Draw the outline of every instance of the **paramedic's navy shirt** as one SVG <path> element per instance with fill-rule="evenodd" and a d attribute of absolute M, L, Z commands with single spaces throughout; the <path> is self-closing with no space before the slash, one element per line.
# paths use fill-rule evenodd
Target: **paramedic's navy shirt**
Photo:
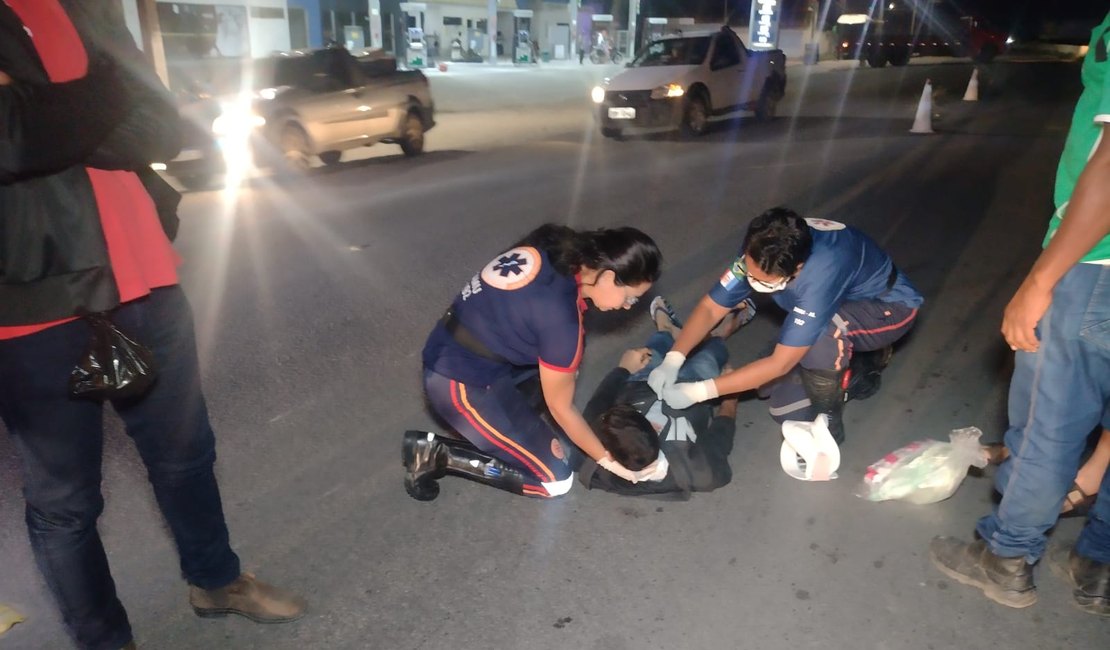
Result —
<path fill-rule="evenodd" d="M 555 270 L 544 252 L 531 247 L 518 247 L 499 255 L 469 281 L 452 303 L 452 309 L 459 322 L 490 350 L 518 366 L 535 366 L 540 364 L 559 371 L 574 372 L 579 364 L 583 347 L 582 307 L 577 280 Z M 424 367 L 442 375 L 470 385 L 489 385 L 498 377 L 510 371 L 510 365 L 486 359 L 465 349 L 454 340 L 441 323 L 437 323 L 426 343 L 423 353 Z"/>
<path fill-rule="evenodd" d="M 900 271 L 895 284 L 888 292 L 887 285 L 892 263 L 888 255 L 868 236 L 855 228 L 836 222 L 820 219 L 807 219 L 813 239 L 812 252 L 798 276 L 783 290 L 773 294 L 773 300 L 788 313 L 780 332 L 779 343 L 793 347 L 806 347 L 815 344 L 842 303 L 851 301 L 880 300 L 916 308 L 923 304 L 923 297 Z M 732 308 L 754 293 L 740 268 L 738 261 L 734 261 L 708 295 L 720 306 Z M 737 260 L 745 254 L 741 249 Z"/>

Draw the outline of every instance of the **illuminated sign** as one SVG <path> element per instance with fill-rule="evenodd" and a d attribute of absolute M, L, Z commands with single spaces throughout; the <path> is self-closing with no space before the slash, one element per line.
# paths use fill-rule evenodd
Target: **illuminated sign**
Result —
<path fill-rule="evenodd" d="M 749 33 L 749 40 L 753 49 L 774 49 L 778 47 L 779 26 L 781 6 L 779 0 L 752 0 Z"/>

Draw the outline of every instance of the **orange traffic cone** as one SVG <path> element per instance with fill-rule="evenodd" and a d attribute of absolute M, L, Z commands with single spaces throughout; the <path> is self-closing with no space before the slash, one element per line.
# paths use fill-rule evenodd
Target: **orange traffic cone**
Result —
<path fill-rule="evenodd" d="M 934 133 L 931 126 L 932 116 L 932 88 L 931 81 L 927 80 L 924 87 L 917 109 L 914 122 L 910 133 L 929 134 Z"/>
<path fill-rule="evenodd" d="M 979 97 L 979 88 L 978 69 L 974 68 L 964 96 L 962 101 L 978 101 Z"/>

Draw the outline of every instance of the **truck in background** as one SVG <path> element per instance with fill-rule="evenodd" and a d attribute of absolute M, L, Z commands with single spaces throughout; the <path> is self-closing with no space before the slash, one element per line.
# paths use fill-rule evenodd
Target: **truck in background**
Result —
<path fill-rule="evenodd" d="M 879 68 L 889 63 L 895 66 L 906 65 L 913 56 L 947 56 L 968 57 L 978 62 L 987 63 L 1006 50 L 1008 35 L 992 27 L 980 18 L 962 14 L 952 3 L 940 2 L 924 5 L 903 0 L 892 2 L 873 2 L 869 0 L 851 0 L 846 3 L 847 10 L 836 18 L 837 58 L 865 61 L 869 66 Z"/>

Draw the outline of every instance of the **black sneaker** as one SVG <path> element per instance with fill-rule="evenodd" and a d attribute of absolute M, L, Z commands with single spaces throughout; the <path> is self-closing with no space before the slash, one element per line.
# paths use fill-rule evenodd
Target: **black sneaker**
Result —
<path fill-rule="evenodd" d="M 847 400 L 865 400 L 877 393 L 881 386 L 881 373 L 889 363 L 893 354 L 893 346 L 888 346 L 878 350 L 854 353 L 849 365 L 851 373 L 847 390 Z"/>
<path fill-rule="evenodd" d="M 1047 554 L 1050 567 L 1054 573 L 1065 580 L 1074 588 L 1073 595 L 1077 606 L 1085 612 L 1105 617 L 1110 617 L 1110 564 L 1097 562 L 1077 554 L 1073 545 L 1052 544 Z"/>

